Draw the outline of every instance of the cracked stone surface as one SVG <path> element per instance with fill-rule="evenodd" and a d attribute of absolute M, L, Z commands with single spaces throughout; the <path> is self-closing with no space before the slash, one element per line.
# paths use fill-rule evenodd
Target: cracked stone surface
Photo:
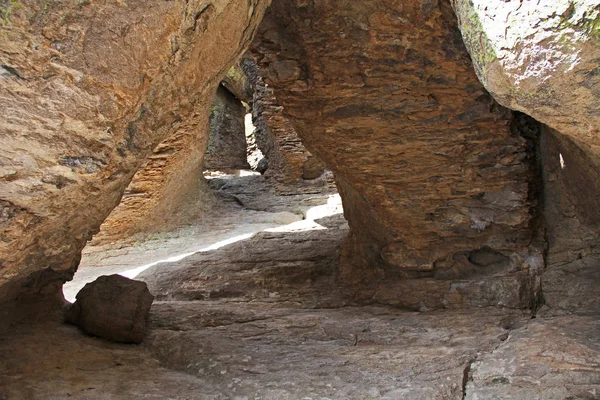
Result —
<path fill-rule="evenodd" d="M 531 321 L 524 326 L 511 332 L 508 338 L 493 351 L 480 357 L 472 366 L 470 372 L 470 379 L 466 387 L 466 400 L 503 400 L 516 399 L 549 400 L 575 399 L 590 400 L 600 398 L 600 319 L 597 315 L 588 317 L 568 316 L 544 319 L 540 318 Z"/>

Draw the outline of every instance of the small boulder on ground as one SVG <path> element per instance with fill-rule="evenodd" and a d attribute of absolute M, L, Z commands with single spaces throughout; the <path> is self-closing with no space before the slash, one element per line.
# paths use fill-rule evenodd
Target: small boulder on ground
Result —
<path fill-rule="evenodd" d="M 147 326 L 148 313 L 154 298 L 149 291 L 145 282 L 133 280 L 117 275 L 99 276 L 94 282 L 86 284 L 76 297 L 76 301 L 71 307 L 66 316 L 67 322 L 77 325 L 87 333 L 116 342 L 135 343 L 140 343 L 143 339 Z"/>

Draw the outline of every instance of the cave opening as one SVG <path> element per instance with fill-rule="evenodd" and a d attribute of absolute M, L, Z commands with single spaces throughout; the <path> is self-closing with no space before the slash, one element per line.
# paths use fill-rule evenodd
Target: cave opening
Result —
<path fill-rule="evenodd" d="M 301 257 L 292 254 L 289 261 L 304 263 L 321 253 L 322 261 L 293 274 L 294 278 L 284 286 L 293 293 L 301 279 L 313 282 L 313 298 L 318 296 L 319 279 L 331 283 L 337 273 L 335 254 L 348 230 L 333 175 L 303 145 L 292 126 L 282 113 L 273 92 L 264 84 L 254 59 L 244 58 L 230 69 L 216 90 L 210 109 L 207 132 L 206 147 L 200 169 L 193 177 L 201 183 L 190 193 L 173 199 L 165 192 L 165 178 L 176 181 L 178 172 L 168 165 L 181 165 L 187 157 L 195 165 L 195 156 L 170 139 L 158 145 L 146 165 L 132 180 L 120 204 L 100 227 L 100 231 L 84 249 L 79 268 L 73 279 L 64 285 L 63 292 L 67 301 L 74 302 L 79 290 L 102 275 L 116 274 L 148 283 L 157 300 L 181 300 L 237 297 L 257 299 L 265 294 L 280 296 L 282 282 L 256 290 L 245 280 L 235 292 L 231 288 L 236 278 L 231 268 L 217 268 L 199 259 L 214 257 L 210 252 L 218 252 L 225 260 L 233 257 L 227 254 L 238 251 L 235 243 L 245 241 L 272 254 L 266 261 L 273 264 L 272 270 L 282 269 L 281 274 L 287 273 L 281 265 L 286 262 L 286 254 L 280 256 L 278 247 L 291 243 L 306 248 Z M 202 285 L 192 273 L 185 281 L 186 290 L 181 287 L 183 280 L 174 285 L 164 267 L 173 268 L 186 264 L 186 259 L 194 256 L 198 259 L 191 264 L 204 268 Z M 200 210 L 193 210 L 199 203 L 193 196 L 201 196 L 201 201 L 210 203 L 210 208 L 204 204 Z M 245 263 L 251 263 L 258 255 L 246 250 Z M 154 216 L 153 225 L 140 223 Z M 321 237 L 321 230 L 336 230 Z M 271 273 L 266 269 L 257 272 L 259 276 Z M 272 240 L 266 240 L 260 235 L 270 235 Z"/>

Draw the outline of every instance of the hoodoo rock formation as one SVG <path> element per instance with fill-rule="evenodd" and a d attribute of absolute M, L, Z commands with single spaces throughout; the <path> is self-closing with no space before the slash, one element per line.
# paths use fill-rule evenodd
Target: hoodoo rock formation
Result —
<path fill-rule="evenodd" d="M 269 165 L 266 175 L 276 180 L 281 191 L 290 191 L 290 186 L 297 186 L 302 180 L 315 179 L 322 175 L 324 171 L 324 167 L 320 160 L 308 151 L 289 120 L 284 115 L 283 108 L 278 103 L 273 89 L 265 84 L 258 67 L 252 58 L 243 58 L 241 65 L 243 71 L 254 90 L 252 102 L 253 123 L 255 127 L 255 136 L 258 147 L 267 158 Z"/>
<path fill-rule="evenodd" d="M 502 399 L 531 400 L 597 399 L 600 395 L 600 140 L 600 4 L 592 0 L 369 0 L 139 0 L 65 1 L 0 0 L 0 400 L 47 399 L 376 399 Z M 251 171 L 247 156 L 259 147 L 268 160 L 268 170 Z M 251 111 L 256 133 L 246 135 L 244 119 Z M 64 322 L 66 318 L 101 338 L 87 336 Z M 96 291 L 107 280 L 117 285 Z"/>

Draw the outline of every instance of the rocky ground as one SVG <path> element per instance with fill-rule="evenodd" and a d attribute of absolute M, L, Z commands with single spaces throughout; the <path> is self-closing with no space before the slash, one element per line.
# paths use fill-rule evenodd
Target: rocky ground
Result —
<path fill-rule="evenodd" d="M 326 183 L 296 195 L 278 196 L 261 176 L 214 176 L 210 182 L 224 200 L 211 216 L 175 232 L 87 249 L 75 280 L 64 288 L 68 299 L 85 283 L 104 273 L 122 273 L 145 281 L 156 298 L 150 313 L 150 329 L 142 346 L 117 344 L 84 335 L 75 327 L 50 321 L 25 324 L 0 337 L 0 399 L 239 399 L 307 400 L 344 399 L 600 399 L 600 318 L 598 314 L 560 315 L 544 306 L 535 316 L 531 311 L 494 307 L 474 307 L 423 312 L 408 311 L 376 304 L 360 305 L 353 301 L 353 289 L 338 285 L 338 250 L 348 231 L 337 196 Z"/>

